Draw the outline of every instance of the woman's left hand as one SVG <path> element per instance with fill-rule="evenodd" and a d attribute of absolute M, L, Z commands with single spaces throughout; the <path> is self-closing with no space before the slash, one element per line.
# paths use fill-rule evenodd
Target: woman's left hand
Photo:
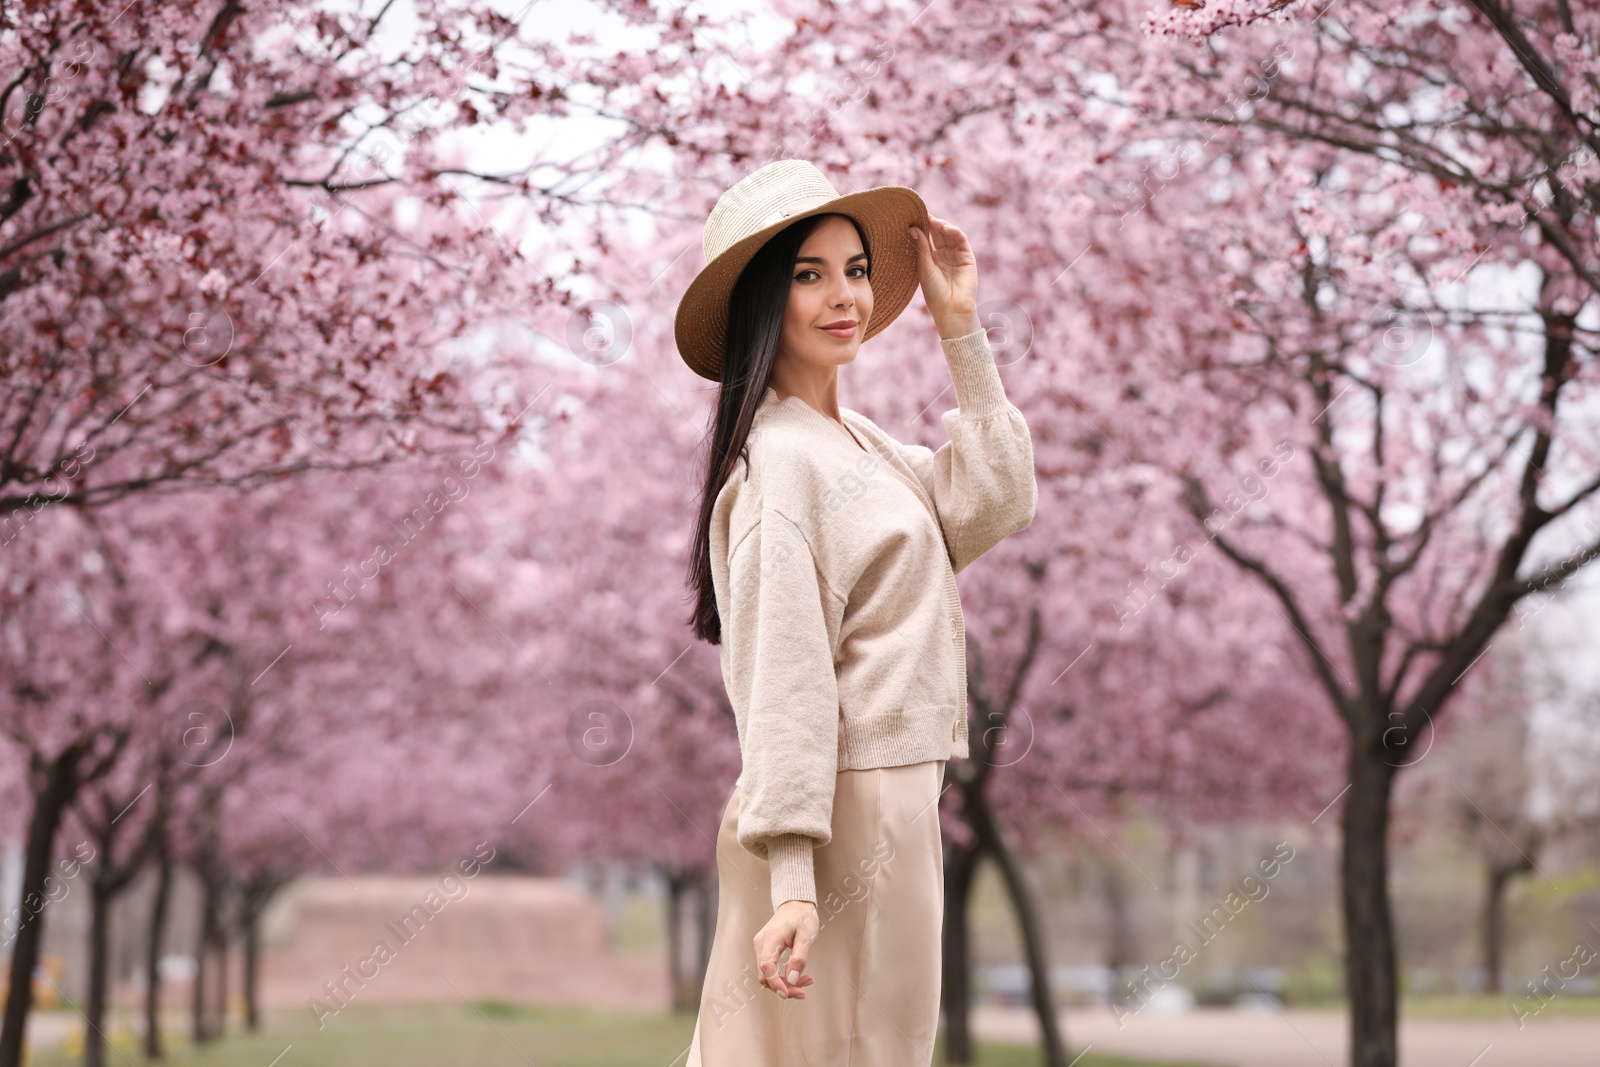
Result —
<path fill-rule="evenodd" d="M 924 300 L 933 316 L 941 338 L 949 339 L 970 334 L 980 328 L 976 313 L 977 271 L 975 255 L 964 232 L 946 220 L 930 215 L 930 233 L 916 226 L 910 227 L 910 235 L 918 247 L 919 278 Z"/>

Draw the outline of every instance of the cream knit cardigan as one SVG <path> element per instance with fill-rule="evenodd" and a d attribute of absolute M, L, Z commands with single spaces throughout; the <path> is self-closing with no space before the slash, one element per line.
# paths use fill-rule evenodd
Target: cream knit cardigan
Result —
<path fill-rule="evenodd" d="M 835 773 L 968 756 L 964 622 L 954 574 L 1033 519 L 1037 498 L 1031 435 L 1022 413 L 1007 399 L 984 331 L 941 341 L 958 407 L 942 414 L 949 442 L 937 449 L 899 443 L 862 414 L 841 407 L 842 420 L 867 450 L 797 395 L 781 400 L 770 386 L 754 418 L 747 449 L 714 503 L 709 550 L 722 629 L 721 668 L 736 721 L 742 760 L 737 826 L 740 845 L 770 862 L 773 907 L 791 899 L 817 901 L 812 851 L 830 841 Z"/>

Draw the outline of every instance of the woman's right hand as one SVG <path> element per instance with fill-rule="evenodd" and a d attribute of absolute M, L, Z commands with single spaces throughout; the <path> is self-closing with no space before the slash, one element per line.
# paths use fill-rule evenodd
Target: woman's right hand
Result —
<path fill-rule="evenodd" d="M 754 938 L 754 947 L 762 983 L 783 998 L 805 999 L 804 987 L 814 984 L 815 977 L 804 973 L 810 949 L 820 929 L 820 923 L 816 904 L 806 900 L 790 900 L 782 903 Z M 786 947 L 791 949 L 787 964 L 780 964 L 781 953 Z"/>

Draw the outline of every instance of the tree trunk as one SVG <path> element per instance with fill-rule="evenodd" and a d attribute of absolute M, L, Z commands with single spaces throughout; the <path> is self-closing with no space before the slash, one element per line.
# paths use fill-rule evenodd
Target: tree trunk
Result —
<path fill-rule="evenodd" d="M 217 993 L 215 1003 L 215 1025 L 212 1032 L 214 1037 L 220 1038 L 226 1034 L 229 1014 L 229 958 L 230 940 L 226 926 L 219 923 L 216 933 L 216 959 Z"/>
<path fill-rule="evenodd" d="M 88 949 L 89 961 L 87 997 L 84 1011 L 85 1029 L 83 1052 L 84 1067 L 104 1067 L 104 1022 L 108 976 L 109 913 L 112 894 L 106 889 L 98 878 L 91 878 L 89 891 L 91 906 Z"/>
<path fill-rule="evenodd" d="M 263 915 L 272 900 L 289 879 L 269 869 L 258 870 L 240 887 L 236 897 L 237 905 L 236 929 L 241 942 L 241 976 L 245 1028 L 250 1032 L 259 1032 L 261 1024 L 261 1013 L 259 1001 L 261 952 L 261 924 Z"/>
<path fill-rule="evenodd" d="M 116 859 L 117 829 L 113 820 L 94 829 L 100 852 L 89 880 L 91 912 L 84 1062 L 87 1067 L 101 1067 L 105 1059 L 104 1025 L 107 1008 L 107 993 L 112 978 L 109 951 L 111 904 L 130 884 L 147 859 L 154 839 L 147 835 L 120 864 Z"/>
<path fill-rule="evenodd" d="M 1487 992 L 1498 994 L 1502 991 L 1501 977 L 1505 931 L 1504 916 L 1504 900 L 1506 891 L 1514 878 L 1534 869 L 1534 861 L 1530 858 L 1537 846 L 1530 843 L 1526 854 L 1519 851 L 1519 858 L 1509 863 L 1500 863 L 1490 860 L 1487 869 L 1487 882 L 1483 918 L 1483 945 Z"/>
<path fill-rule="evenodd" d="M 246 911 L 242 932 L 242 979 L 245 1014 L 245 1027 L 248 1032 L 258 1032 L 260 1027 L 260 1017 L 258 1001 L 258 972 L 260 953 L 260 915 L 264 906 L 252 898 Z"/>
<path fill-rule="evenodd" d="M 975 877 L 981 858 L 981 844 L 975 837 L 971 845 L 964 847 L 951 844 L 946 850 L 944 866 L 945 874 L 941 997 L 945 1022 L 945 1062 L 954 1066 L 974 1063 L 970 1022 L 970 978 L 968 906 Z"/>
<path fill-rule="evenodd" d="M 981 848 L 995 858 L 1017 917 L 1020 937 L 1031 977 L 1030 988 L 1032 1004 L 1039 1018 L 1044 1047 L 1046 1067 L 1068 1067 L 1068 1057 L 1050 986 L 1045 934 L 1029 889 L 1014 855 L 1001 833 L 985 794 L 979 792 L 973 805 L 967 809 L 982 843 Z"/>
<path fill-rule="evenodd" d="M 206 1041 L 206 1031 L 203 989 L 207 971 L 205 956 L 205 942 L 202 937 L 197 947 L 191 992 L 191 1040 L 198 1046 Z"/>
<path fill-rule="evenodd" d="M 160 1008 L 161 978 L 159 965 L 164 941 L 171 884 L 172 860 L 163 845 L 157 860 L 157 881 L 150 919 L 146 966 L 145 1005 L 145 1053 L 149 1059 L 164 1059 L 164 1053 L 160 1025 Z"/>
<path fill-rule="evenodd" d="M 81 750 L 74 745 L 48 763 L 36 762 L 33 769 L 34 798 L 27 839 L 18 919 L 19 927 L 11 949 L 9 980 L 3 1023 L 0 1027 L 0 1067 L 22 1067 L 25 1027 L 31 1007 L 32 983 L 40 948 L 48 890 L 50 855 L 61 818 L 77 787 L 77 764 Z"/>
<path fill-rule="evenodd" d="M 1345 934 L 1345 968 L 1350 1009 L 1351 1067 L 1397 1067 L 1397 981 L 1396 958 L 1387 879 L 1390 803 L 1395 767 L 1383 760 L 1383 754 L 1352 736 L 1349 749 L 1348 766 L 1350 782 L 1342 814 L 1341 892 Z"/>
<path fill-rule="evenodd" d="M 689 989 L 690 979 L 686 973 L 683 931 L 684 903 L 687 880 L 682 868 L 662 867 L 668 891 L 666 915 L 668 950 L 667 962 L 672 1000 L 672 1011 L 676 1013 L 698 1008 L 700 990 Z"/>
<path fill-rule="evenodd" d="M 1502 908 L 1504 892 L 1513 872 L 1504 867 L 1491 862 L 1488 866 L 1486 894 L 1483 917 L 1483 943 L 1486 984 L 1485 991 L 1497 994 L 1502 991 L 1501 973 Z"/>
<path fill-rule="evenodd" d="M 208 959 L 214 940 L 214 932 L 217 920 L 216 913 L 217 903 L 213 880 L 202 876 L 200 928 L 195 959 L 194 985 L 192 991 L 192 1037 L 195 1044 L 202 1045 L 209 1041 L 213 1035 L 211 1031 L 206 993 L 209 968 Z"/>
<path fill-rule="evenodd" d="M 668 889 L 667 912 L 669 955 L 669 976 L 673 993 L 673 1011 L 697 1012 L 709 963 L 715 928 L 717 869 L 703 865 L 695 868 L 661 867 Z M 686 919 L 693 924 L 693 952 L 683 928 Z"/>

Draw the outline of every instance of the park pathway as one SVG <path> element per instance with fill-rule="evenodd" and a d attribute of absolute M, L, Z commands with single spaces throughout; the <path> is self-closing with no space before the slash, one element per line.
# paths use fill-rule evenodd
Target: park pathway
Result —
<path fill-rule="evenodd" d="M 1343 1067 L 1347 1062 L 1347 1016 L 1332 1011 L 1203 1009 L 1171 1015 L 1142 1014 L 1119 1021 L 1106 1009 L 1065 1011 L 1062 1021 L 1074 1055 L 1088 1046 L 1099 1053 L 1211 1064 L 1221 1067 Z M 1600 1062 L 1600 1017 L 1554 1017 L 1528 1020 L 1521 1030 L 1509 1015 L 1504 1019 L 1402 1019 L 1400 1034 L 1401 1067 L 1593 1067 Z M 1039 1029 L 1033 1012 L 1015 1008 L 984 1007 L 973 1010 L 974 1033 L 985 1040 L 1036 1042 Z"/>

